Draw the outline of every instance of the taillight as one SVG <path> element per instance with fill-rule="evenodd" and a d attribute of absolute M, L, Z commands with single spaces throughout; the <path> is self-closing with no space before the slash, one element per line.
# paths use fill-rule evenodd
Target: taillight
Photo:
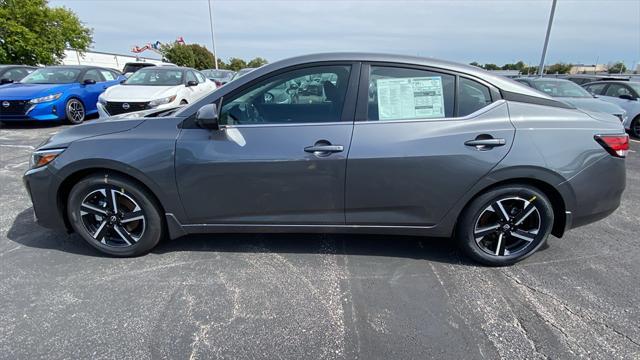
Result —
<path fill-rule="evenodd" d="M 622 158 L 626 157 L 629 149 L 629 137 L 626 133 L 621 135 L 596 135 L 595 140 L 608 151 L 611 155 Z"/>

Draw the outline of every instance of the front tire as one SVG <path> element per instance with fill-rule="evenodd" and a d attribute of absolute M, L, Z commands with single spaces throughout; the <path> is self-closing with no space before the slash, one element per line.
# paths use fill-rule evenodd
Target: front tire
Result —
<path fill-rule="evenodd" d="M 640 138 L 640 115 L 635 118 L 632 121 L 630 125 L 630 131 L 631 135 L 637 138 Z"/>
<path fill-rule="evenodd" d="M 65 110 L 66 118 L 67 122 L 73 125 L 81 124 L 84 120 L 86 116 L 86 112 L 83 103 L 77 99 L 73 98 L 68 100 L 65 106 Z"/>
<path fill-rule="evenodd" d="M 159 208 L 148 191 L 138 184 L 126 178 L 108 174 L 95 174 L 87 177 L 78 182 L 72 189 L 69 196 L 67 206 L 68 217 L 74 230 L 86 241 L 92 246 L 104 253 L 121 257 L 142 255 L 148 252 L 157 245 L 163 236 L 164 222 Z"/>
<path fill-rule="evenodd" d="M 546 195 L 536 188 L 531 186 L 514 184 L 491 189 L 474 199 L 463 212 L 456 227 L 456 237 L 461 250 L 472 259 L 485 265 L 496 266 L 510 265 L 520 261 L 531 255 L 545 243 L 553 227 L 554 215 L 552 206 Z"/>

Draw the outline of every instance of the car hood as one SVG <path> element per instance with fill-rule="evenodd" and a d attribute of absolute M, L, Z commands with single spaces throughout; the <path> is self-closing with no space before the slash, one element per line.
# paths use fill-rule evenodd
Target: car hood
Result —
<path fill-rule="evenodd" d="M 138 118 L 136 119 L 117 119 L 109 118 L 105 120 L 97 120 L 68 128 L 55 134 L 40 145 L 37 149 L 40 150 L 44 149 L 63 148 L 68 147 L 72 142 L 83 139 L 98 136 L 127 131 L 141 124 L 145 119 Z"/>
<path fill-rule="evenodd" d="M 596 112 L 599 112 L 616 115 L 619 115 L 624 113 L 623 109 L 617 105 L 595 98 L 555 98 L 563 102 L 574 106 L 579 109 Z"/>
<path fill-rule="evenodd" d="M 120 102 L 145 102 L 170 96 L 177 94 L 178 90 L 184 85 L 168 86 L 155 86 L 133 85 L 117 85 L 107 89 L 103 94 L 102 98 L 107 101 Z"/>
<path fill-rule="evenodd" d="M 56 93 L 63 92 L 75 84 L 32 84 L 14 83 L 0 86 L 0 99 L 5 100 L 30 100 L 30 99 L 44 96 Z"/>

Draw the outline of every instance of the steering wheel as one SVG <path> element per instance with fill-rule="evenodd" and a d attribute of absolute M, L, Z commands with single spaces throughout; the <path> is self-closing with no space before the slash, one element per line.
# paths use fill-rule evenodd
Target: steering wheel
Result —
<path fill-rule="evenodd" d="M 273 103 L 275 98 L 273 94 L 270 92 L 266 92 L 264 95 L 264 102 L 265 104 L 269 104 Z"/>

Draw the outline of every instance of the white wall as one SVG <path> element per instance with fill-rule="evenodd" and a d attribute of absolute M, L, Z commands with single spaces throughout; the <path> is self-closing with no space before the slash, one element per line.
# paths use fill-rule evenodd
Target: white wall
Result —
<path fill-rule="evenodd" d="M 156 64 L 162 64 L 164 63 L 160 60 L 143 57 L 137 57 L 130 55 L 125 55 L 109 53 L 95 52 L 88 51 L 81 55 L 74 50 L 69 50 L 65 50 L 65 56 L 61 63 L 64 65 L 91 65 L 112 68 L 121 71 L 123 68 L 125 63 L 130 62 L 148 62 Z"/>

